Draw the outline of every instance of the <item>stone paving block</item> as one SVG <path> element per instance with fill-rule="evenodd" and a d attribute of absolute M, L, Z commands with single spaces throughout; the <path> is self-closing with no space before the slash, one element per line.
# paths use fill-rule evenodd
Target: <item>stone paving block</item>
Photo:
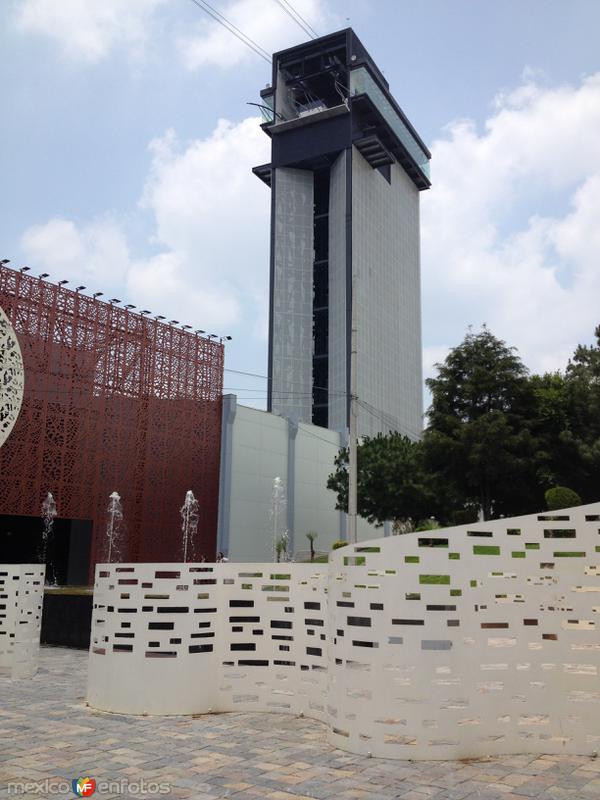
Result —
<path fill-rule="evenodd" d="M 42 648 L 40 670 L 35 679 L 11 683 L 0 675 L 0 695 L 4 701 L 0 713 L 0 798 L 8 798 L 7 781 L 70 780 L 78 774 L 90 774 L 98 780 L 163 781 L 171 785 L 170 798 L 201 800 L 257 800 L 393 800 L 525 800 L 528 796 L 544 800 L 600 800 L 600 760 L 573 756 L 511 756 L 450 762 L 403 762 L 369 758 L 341 752 L 327 744 L 325 727 L 310 719 L 262 714 L 217 714 L 194 717 L 130 717 L 93 711 L 84 704 L 87 653 L 56 648 Z M 111 800 L 106 793 L 98 800 Z"/>
<path fill-rule="evenodd" d="M 438 796 L 437 794 L 436 800 L 462 800 L 472 794 L 471 790 L 469 788 L 461 787 L 454 787 L 454 788 L 442 790 Z"/>

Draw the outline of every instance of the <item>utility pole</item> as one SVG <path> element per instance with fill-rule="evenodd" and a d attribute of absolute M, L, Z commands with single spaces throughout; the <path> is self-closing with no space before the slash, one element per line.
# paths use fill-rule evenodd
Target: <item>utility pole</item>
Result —
<path fill-rule="evenodd" d="M 357 543 L 357 412 L 357 373 L 356 369 L 357 353 L 357 328 L 356 277 L 353 273 L 352 282 L 351 311 L 350 396 L 349 421 L 349 460 L 348 483 L 348 541 Z"/>

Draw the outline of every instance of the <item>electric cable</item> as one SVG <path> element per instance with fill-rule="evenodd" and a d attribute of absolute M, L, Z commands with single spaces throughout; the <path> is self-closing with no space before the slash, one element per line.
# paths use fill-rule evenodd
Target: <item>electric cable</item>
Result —
<path fill-rule="evenodd" d="M 252 50 L 258 55 L 270 64 L 271 58 L 267 51 L 259 45 L 225 17 L 205 0 L 191 0 L 197 7 L 204 11 L 219 24 L 235 36 L 240 41 Z"/>
<path fill-rule="evenodd" d="M 253 377 L 269 380 L 268 376 L 254 373 L 241 371 L 233 369 L 228 368 L 224 368 L 224 371 L 227 372 Z"/>
<path fill-rule="evenodd" d="M 340 397 L 347 397 L 347 392 L 343 391 L 337 391 L 331 390 L 326 387 L 316 385 L 312 385 L 310 392 L 299 392 L 292 389 L 283 389 L 271 392 L 274 395 L 286 395 L 307 396 L 311 395 L 313 389 L 328 392 L 328 394 Z M 223 391 L 242 391 L 261 392 L 264 394 L 265 389 L 250 387 L 223 387 Z"/>
<path fill-rule="evenodd" d="M 297 13 L 289 3 L 284 4 L 281 0 L 274 0 L 280 7 L 312 40 L 318 37 L 314 33 L 299 19 L 300 15 L 299 14 L 297 18 L 295 15 Z M 290 7 L 288 9 L 286 5 Z"/>
<path fill-rule="evenodd" d="M 315 37 L 319 38 L 319 34 L 317 32 L 310 24 L 295 8 L 289 0 L 282 0 L 289 8 L 293 10 L 294 14 L 314 33 Z"/>

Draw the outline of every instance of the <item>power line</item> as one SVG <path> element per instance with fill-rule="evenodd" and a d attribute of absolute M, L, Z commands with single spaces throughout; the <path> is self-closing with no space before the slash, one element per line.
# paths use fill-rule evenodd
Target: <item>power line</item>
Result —
<path fill-rule="evenodd" d="M 398 418 L 391 414 L 375 407 L 363 400 L 357 398 L 357 403 L 369 413 L 383 423 L 389 425 L 390 429 L 401 433 L 410 437 L 414 435 L 414 431 L 410 431 L 406 426 L 402 424 Z"/>
<path fill-rule="evenodd" d="M 291 8 L 294 13 L 306 26 L 308 28 L 314 33 L 315 37 L 319 38 L 319 34 L 317 32 L 303 16 L 297 11 L 289 0 L 283 0 L 287 6 Z"/>
<path fill-rule="evenodd" d="M 332 442 L 331 441 L 311 432 L 312 431 L 304 430 L 303 431 L 305 434 L 321 441 L 334 447 L 339 450 L 344 447 L 343 444 Z"/>
<path fill-rule="evenodd" d="M 291 395 L 300 397 L 312 395 L 312 390 L 317 390 L 326 392 L 330 395 L 340 397 L 347 397 L 347 392 L 343 391 L 335 391 L 322 386 L 312 385 L 311 391 L 300 392 L 293 389 L 283 389 L 271 392 L 275 396 Z M 223 387 L 223 391 L 248 391 L 264 393 L 264 389 L 251 387 Z"/>
<path fill-rule="evenodd" d="M 263 379 L 268 381 L 270 380 L 268 376 L 255 373 L 247 372 L 228 368 L 224 368 L 224 372 L 228 372 L 234 374 L 241 375 Z M 318 386 L 314 386 L 311 388 L 326 391 L 330 394 L 340 396 L 347 396 L 347 391 L 336 391 L 332 390 L 327 387 Z M 298 382 L 288 381 L 286 383 L 291 386 L 298 385 L 303 385 Z M 247 387 L 247 390 L 252 391 L 259 391 L 261 390 Z M 285 390 L 289 393 L 294 393 L 294 390 Z"/>
<path fill-rule="evenodd" d="M 269 380 L 268 376 L 254 373 L 241 371 L 232 369 L 225 368 L 224 371 L 236 374 L 259 378 Z"/>
<path fill-rule="evenodd" d="M 225 17 L 205 0 L 191 0 L 197 7 L 204 11 L 219 24 L 236 37 L 240 41 L 252 50 L 258 55 L 270 64 L 271 60 L 270 56 L 266 50 L 259 45 Z"/>
<path fill-rule="evenodd" d="M 366 401 L 357 397 L 355 402 L 367 412 L 392 430 L 397 431 L 404 435 L 413 436 L 415 432 L 410 430 L 394 415 L 374 406 Z M 268 395 L 264 394 L 262 389 L 250 387 L 224 387 L 223 391 L 249 391 L 259 393 L 248 397 L 237 396 L 241 400 L 268 400 Z M 299 392 L 292 389 L 288 390 L 272 391 L 272 397 L 283 400 L 290 400 L 294 398 L 312 397 L 312 392 Z M 347 397 L 347 392 L 337 392 L 321 386 L 312 386 L 314 390 L 327 391 L 330 396 Z M 267 379 L 265 376 L 233 370 L 225 370 L 232 372 Z"/>
<path fill-rule="evenodd" d="M 312 39 L 317 38 L 311 31 L 304 23 L 299 15 L 295 16 L 297 13 L 289 3 L 284 4 L 281 0 L 274 0 L 286 14 Z"/>

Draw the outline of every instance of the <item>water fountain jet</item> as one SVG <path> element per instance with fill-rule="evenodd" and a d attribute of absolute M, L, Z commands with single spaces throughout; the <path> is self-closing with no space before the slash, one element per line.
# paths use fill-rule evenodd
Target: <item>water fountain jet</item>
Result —
<path fill-rule="evenodd" d="M 46 584 L 53 586 L 56 582 L 52 561 L 49 557 L 49 544 L 52 539 L 54 520 L 57 515 L 57 509 L 55 500 L 51 492 L 48 492 L 41 509 L 44 526 L 42 536 L 42 543 L 40 555 L 40 559 L 41 563 L 46 563 Z"/>
<path fill-rule="evenodd" d="M 109 497 L 109 505 L 107 509 L 107 516 L 108 514 L 106 537 L 108 549 L 106 561 L 111 564 L 113 560 L 118 563 L 121 559 L 121 531 L 123 520 L 123 513 L 120 495 L 114 490 Z"/>
<path fill-rule="evenodd" d="M 199 518 L 199 507 L 198 502 L 191 490 L 187 490 L 184 504 L 180 510 L 182 521 L 181 529 L 183 534 L 182 539 L 183 562 L 187 563 L 189 554 L 191 560 L 194 560 L 194 548 Z"/>

